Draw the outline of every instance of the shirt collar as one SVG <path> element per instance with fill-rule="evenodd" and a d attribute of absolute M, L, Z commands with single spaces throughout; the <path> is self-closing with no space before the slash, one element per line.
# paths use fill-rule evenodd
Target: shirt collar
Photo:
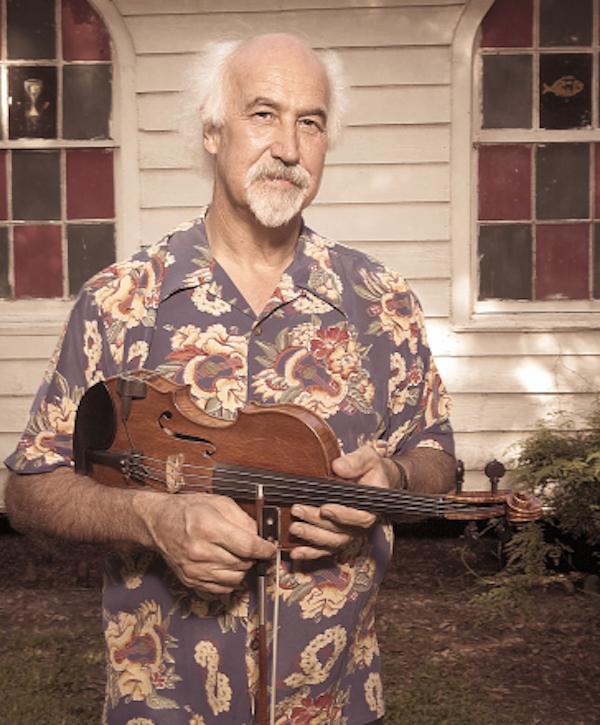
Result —
<path fill-rule="evenodd" d="M 279 302 L 286 303 L 301 296 L 312 295 L 343 313 L 341 282 L 332 268 L 330 248 L 334 245 L 308 228 L 303 221 L 293 260 L 283 274 L 282 282 L 275 291 L 273 299 L 267 306 L 273 308 Z M 219 286 L 215 278 L 222 271 L 212 256 L 204 224 L 205 208 L 197 219 L 180 226 L 168 235 L 159 246 L 167 253 L 170 262 L 166 267 L 159 298 L 161 303 L 177 291 L 204 286 L 212 287 L 213 293 L 220 295 Z M 152 256 L 153 250 L 149 248 L 148 253 Z"/>

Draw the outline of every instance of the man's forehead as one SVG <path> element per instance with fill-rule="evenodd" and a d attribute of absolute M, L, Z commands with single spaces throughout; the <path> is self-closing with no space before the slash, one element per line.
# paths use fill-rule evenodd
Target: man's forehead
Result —
<path fill-rule="evenodd" d="M 322 65 L 314 53 L 309 49 L 297 44 L 287 47 L 279 42 L 271 43 L 264 42 L 240 50 L 231 60 L 228 78 L 233 100 L 245 107 L 259 99 L 267 99 L 283 104 L 286 100 L 326 109 L 329 93 L 327 76 Z"/>

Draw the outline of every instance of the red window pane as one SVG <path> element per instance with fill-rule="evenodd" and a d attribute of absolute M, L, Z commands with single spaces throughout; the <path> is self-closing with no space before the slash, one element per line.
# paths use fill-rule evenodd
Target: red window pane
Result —
<path fill-rule="evenodd" d="M 62 0 L 62 30 L 63 58 L 68 61 L 75 60 L 111 60 L 110 38 L 102 19 L 86 0 Z"/>
<path fill-rule="evenodd" d="M 479 147 L 479 220 L 529 220 L 531 216 L 531 145 L 492 145 Z"/>
<path fill-rule="evenodd" d="M 6 166 L 6 151 L 0 151 L 0 219 L 5 220 L 8 218 L 7 191 Z"/>
<path fill-rule="evenodd" d="M 113 154 L 111 149 L 72 149 L 67 151 L 66 156 L 67 184 L 67 219 L 80 219 L 113 218 L 115 214 L 114 207 L 113 166 Z"/>
<path fill-rule="evenodd" d="M 61 228 L 56 225 L 26 225 L 14 227 L 14 257 L 15 297 L 19 298 L 26 297 L 62 297 L 63 291 Z"/>
<path fill-rule="evenodd" d="M 533 41 L 533 0 L 496 0 L 484 19 L 482 24 L 481 47 L 532 47 Z"/>
<path fill-rule="evenodd" d="M 589 295 L 589 232 L 590 228 L 588 224 L 557 224 L 555 225 L 538 225 L 536 231 L 536 299 L 587 299 Z"/>

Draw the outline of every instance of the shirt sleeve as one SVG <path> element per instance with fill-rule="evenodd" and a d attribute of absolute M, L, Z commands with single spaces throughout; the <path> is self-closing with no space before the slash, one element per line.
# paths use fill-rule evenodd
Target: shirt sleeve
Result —
<path fill-rule="evenodd" d="M 95 383 L 117 373 L 117 366 L 112 356 L 102 317 L 89 292 L 84 289 L 77 300 L 51 359 L 33 403 L 27 425 L 15 450 L 5 461 L 5 466 L 18 473 L 40 473 L 49 471 L 59 466 L 72 465 L 72 439 L 77 408 L 85 390 Z"/>
<path fill-rule="evenodd" d="M 386 272 L 386 289 L 381 298 L 380 324 L 391 340 L 388 388 L 388 438 L 387 447 L 389 455 L 400 454 L 415 447 L 427 447 L 445 451 L 454 456 L 454 440 L 449 418 L 451 402 L 432 355 L 427 338 L 422 310 L 418 300 L 403 278 L 396 274 Z"/>

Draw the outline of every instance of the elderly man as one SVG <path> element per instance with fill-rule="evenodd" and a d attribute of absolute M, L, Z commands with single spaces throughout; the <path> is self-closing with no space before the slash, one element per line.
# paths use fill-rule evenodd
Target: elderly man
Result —
<path fill-rule="evenodd" d="M 335 64 L 290 35 L 263 35 L 238 43 L 216 44 L 203 59 L 200 71 L 198 132 L 214 162 L 214 190 L 208 211 L 145 251 L 96 275 L 83 289 L 33 407 L 28 427 L 8 464 L 14 472 L 6 499 L 14 526 L 71 539 L 128 544 L 108 563 L 104 597 L 108 682 L 105 715 L 107 723 L 252 723 L 256 688 L 256 598 L 251 584 L 255 562 L 272 560 L 276 546 L 258 536 L 256 523 L 230 498 L 202 493 L 183 496 L 145 490 L 110 489 L 70 469 L 74 411 L 86 387 L 121 371 L 148 368 L 189 386 L 193 402 L 213 415 L 231 419 L 250 401 L 266 404 L 292 402 L 318 413 L 332 426 L 344 453 L 332 465 L 337 476 L 383 487 L 430 491 L 448 490 L 453 478 L 452 434 L 447 419 L 447 397 L 427 346 L 419 305 L 402 279 L 361 253 L 324 239 L 304 226 L 301 213 L 317 194 L 328 144 L 338 122 L 341 102 Z M 275 671 L 276 707 L 271 719 L 278 723 L 373 723 L 384 715 L 373 614 L 375 596 L 391 553 L 392 529 L 367 512 L 334 504 L 294 505 L 291 531 L 301 542 L 278 565 L 277 592 L 272 564 L 268 598 L 279 599 L 279 647 Z"/>

